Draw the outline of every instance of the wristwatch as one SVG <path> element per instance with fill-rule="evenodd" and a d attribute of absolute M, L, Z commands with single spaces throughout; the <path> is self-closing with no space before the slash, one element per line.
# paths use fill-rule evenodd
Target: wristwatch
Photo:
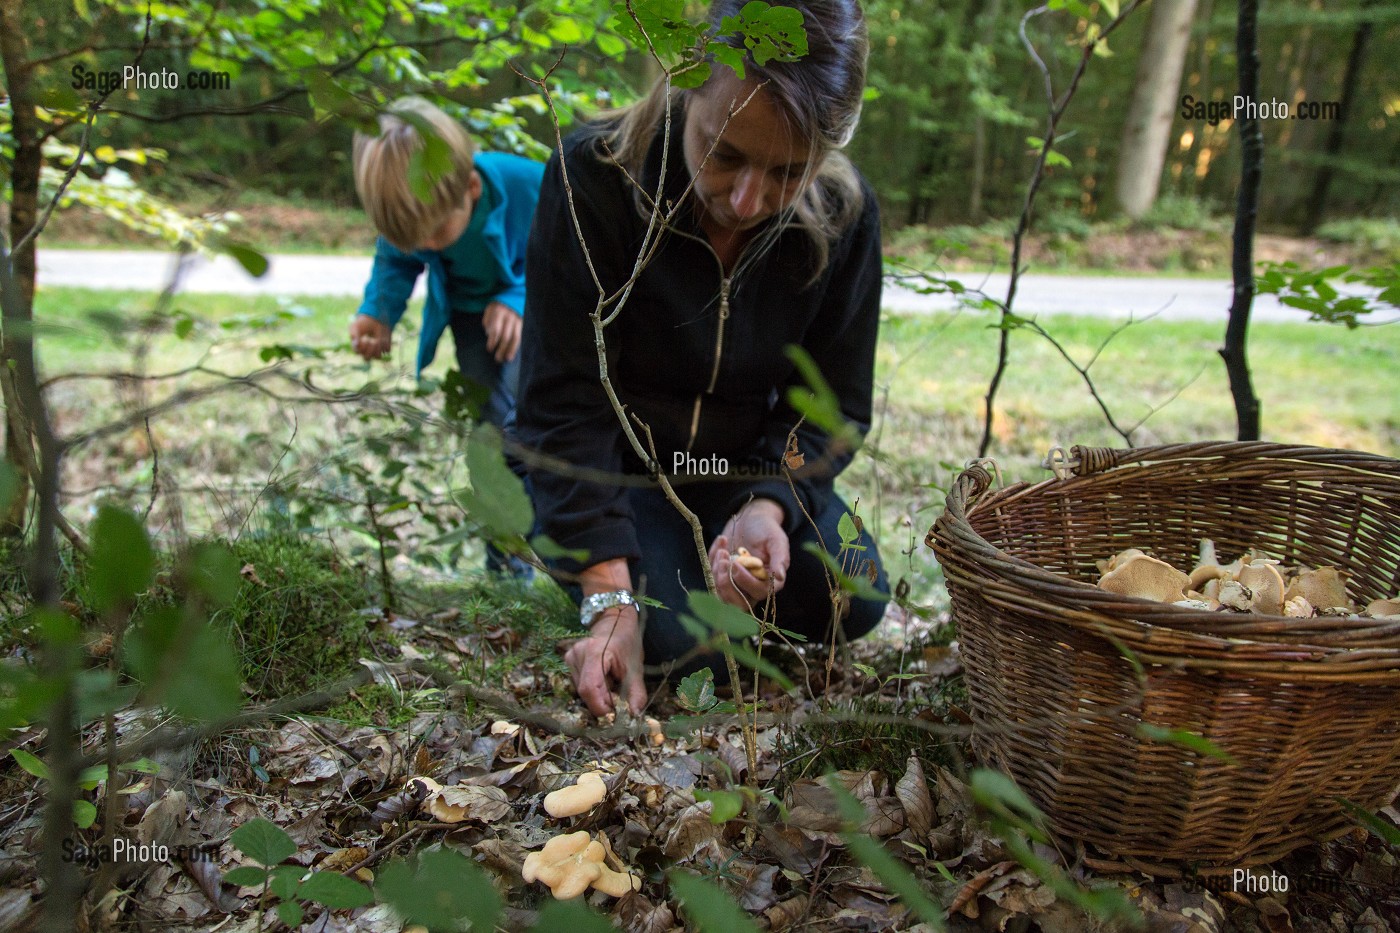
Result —
<path fill-rule="evenodd" d="M 628 590 L 617 590 L 593 594 L 583 599 L 580 606 L 580 623 L 583 628 L 590 628 L 599 616 L 606 610 L 620 606 L 631 606 L 635 609 L 639 609 L 639 603 Z"/>

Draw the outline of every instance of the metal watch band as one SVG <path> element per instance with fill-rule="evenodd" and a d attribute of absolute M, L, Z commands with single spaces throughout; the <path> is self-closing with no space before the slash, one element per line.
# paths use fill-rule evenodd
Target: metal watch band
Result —
<path fill-rule="evenodd" d="M 600 615 L 607 610 L 620 606 L 631 606 L 637 609 L 639 604 L 630 591 L 624 590 L 618 590 L 590 595 L 582 600 L 580 607 L 580 623 L 583 628 L 590 628 Z"/>

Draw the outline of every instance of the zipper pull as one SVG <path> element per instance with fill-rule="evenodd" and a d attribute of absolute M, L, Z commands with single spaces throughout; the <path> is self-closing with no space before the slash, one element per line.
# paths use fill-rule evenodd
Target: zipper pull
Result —
<path fill-rule="evenodd" d="M 730 312 L 729 298 L 730 296 L 730 278 L 724 276 L 721 281 L 720 304 L 720 320 L 723 321 L 728 319 Z"/>

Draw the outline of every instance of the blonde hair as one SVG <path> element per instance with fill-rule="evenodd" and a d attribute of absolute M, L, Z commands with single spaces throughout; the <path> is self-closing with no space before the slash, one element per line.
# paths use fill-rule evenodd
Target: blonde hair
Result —
<path fill-rule="evenodd" d="M 865 202 L 858 173 L 843 152 L 859 121 L 863 99 L 868 42 L 863 15 L 857 0 L 780 0 L 802 12 L 809 52 L 795 62 L 746 63 L 746 78 L 770 95 L 796 134 L 810 141 L 812 157 L 807 165 L 817 164 L 802 180 L 801 191 L 784 212 L 808 235 L 815 252 L 814 282 L 827 265 L 831 245 L 860 214 Z M 670 101 L 669 87 L 662 77 L 646 97 L 629 106 L 605 115 L 599 141 L 610 159 L 637 179 Z M 745 0 L 713 0 L 709 18 L 714 25 L 725 17 L 737 15 Z M 679 92 L 681 96 L 704 92 L 704 87 Z M 740 40 L 731 38 L 711 40 L 737 44 Z M 775 236 L 780 224 L 770 228 Z"/>
<path fill-rule="evenodd" d="M 355 133 L 353 151 L 355 186 L 362 203 L 377 231 L 399 250 L 412 251 L 439 227 L 449 213 L 465 201 L 473 172 L 474 144 L 460 124 L 434 105 L 419 97 L 407 97 L 394 101 L 379 118 L 380 133 L 376 136 Z M 425 147 L 423 133 L 434 135 L 447 146 L 451 166 L 433 181 L 429 197 L 425 202 L 414 193 L 409 177 L 410 159 Z"/>

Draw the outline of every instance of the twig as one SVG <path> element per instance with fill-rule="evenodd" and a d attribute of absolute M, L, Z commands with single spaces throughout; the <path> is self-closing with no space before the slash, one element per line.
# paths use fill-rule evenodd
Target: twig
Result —
<path fill-rule="evenodd" d="M 978 457 L 985 457 L 991 445 L 995 398 L 1008 363 L 1010 331 L 1008 326 L 1022 270 L 1021 257 L 1025 237 L 1030 227 L 1035 200 L 1044 177 L 1049 154 L 1054 144 L 1059 123 L 1077 90 L 1098 42 L 1105 40 L 1144 0 L 1132 0 L 1097 36 L 1086 42 L 1077 67 L 1064 94 L 1056 102 L 1049 70 L 1026 34 L 1026 26 L 1031 19 L 1048 12 L 1049 7 L 1044 5 L 1032 9 L 1022 17 L 1018 30 L 1021 40 L 1044 78 L 1046 96 L 1051 108 L 1047 122 L 1046 135 L 1035 164 L 1013 240 L 1010 274 L 1006 300 L 1002 305 L 997 364 L 984 399 L 983 433 L 979 444 Z"/>

